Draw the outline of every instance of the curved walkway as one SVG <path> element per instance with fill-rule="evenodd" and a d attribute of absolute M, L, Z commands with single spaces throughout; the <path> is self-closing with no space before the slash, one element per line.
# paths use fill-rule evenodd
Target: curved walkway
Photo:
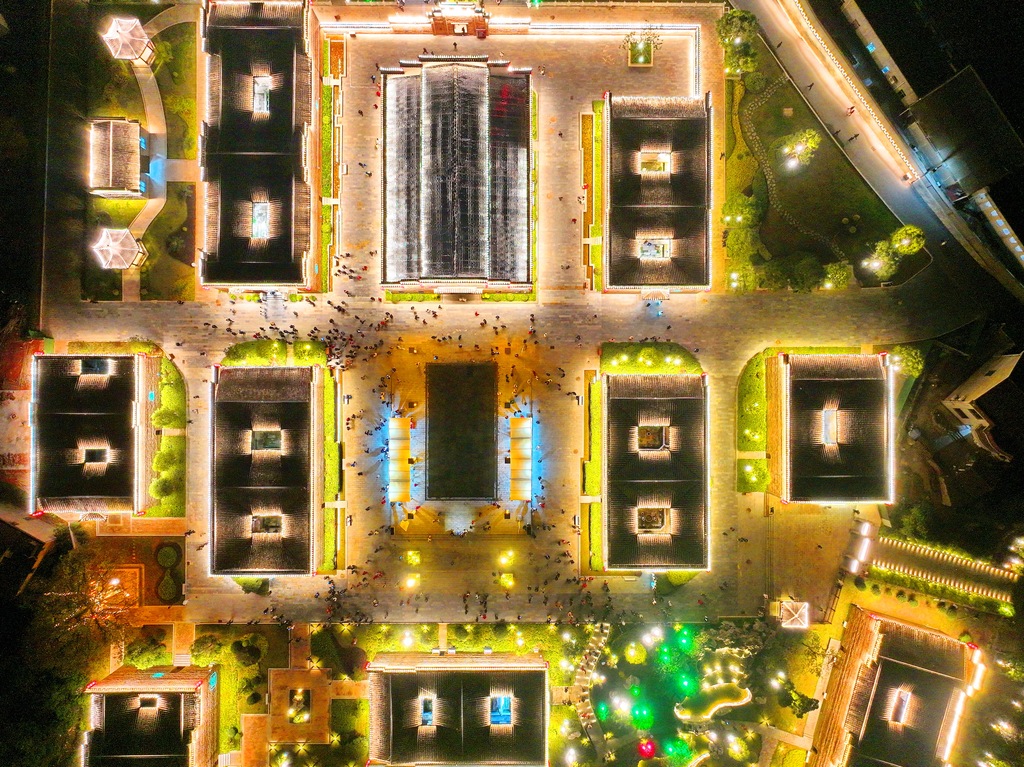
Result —
<path fill-rule="evenodd" d="M 569 697 L 594 748 L 599 761 L 606 761 L 608 757 L 604 734 L 593 710 L 590 694 L 592 684 L 591 675 L 595 669 L 609 637 L 610 624 L 602 623 L 597 626 L 586 648 L 575 676 L 574 683 L 570 688 Z"/>
<path fill-rule="evenodd" d="M 166 200 L 166 188 L 169 166 L 167 155 L 166 121 L 163 103 L 156 77 L 150 65 L 135 65 L 133 70 L 139 85 L 145 109 L 150 152 L 150 183 L 149 196 L 143 208 L 129 226 L 133 236 L 140 239 L 164 207 Z M 144 25 L 144 30 L 151 39 L 171 26 L 182 23 L 196 22 L 197 6 L 175 5 L 157 15 Z"/>

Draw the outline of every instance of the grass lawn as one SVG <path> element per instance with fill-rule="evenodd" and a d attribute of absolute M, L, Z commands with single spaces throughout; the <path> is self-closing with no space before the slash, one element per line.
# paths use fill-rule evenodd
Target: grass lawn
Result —
<path fill-rule="evenodd" d="M 748 113 L 754 128 L 773 164 L 771 170 L 778 181 L 776 189 L 779 203 L 804 226 L 835 242 L 855 266 L 871 250 L 875 242 L 885 238 L 901 224 L 857 171 L 841 149 L 829 136 L 830 131 L 822 125 L 792 83 L 788 82 L 776 90 L 762 105 Z M 773 211 L 769 211 L 761 227 L 761 237 L 768 251 L 776 256 L 784 256 L 800 251 L 812 253 L 824 263 L 838 260 L 828 247 L 796 230 Z M 815 129 L 823 139 L 808 166 L 792 170 L 783 167 L 781 160 L 777 162 L 774 146 L 786 136 L 805 129 Z M 772 83 L 781 73 L 769 49 L 758 39 L 760 70 Z M 856 276 L 864 282 L 868 276 L 858 272 Z M 758 98 L 748 93 L 746 99 Z"/>
<path fill-rule="evenodd" d="M 701 374 L 703 371 L 698 361 L 688 350 L 677 344 L 668 342 L 604 342 L 601 347 L 600 373 L 612 374 Z"/>
<path fill-rule="evenodd" d="M 127 228 L 144 207 L 145 200 L 112 200 L 89 195 L 86 202 L 86 246 L 81 256 L 81 296 L 83 300 L 121 300 L 121 270 L 102 268 L 90 246 L 97 238 L 99 228 Z"/>
<path fill-rule="evenodd" d="M 196 111 L 196 25 L 192 23 L 180 23 L 172 26 L 154 36 L 152 40 L 157 52 L 153 67 L 164 106 L 167 129 L 167 153 L 169 158 L 196 159 L 198 122 Z"/>
<path fill-rule="evenodd" d="M 194 300 L 195 291 L 195 183 L 168 182 L 166 203 L 148 228 L 142 240 L 149 254 L 141 269 L 141 297 L 145 300 Z"/>

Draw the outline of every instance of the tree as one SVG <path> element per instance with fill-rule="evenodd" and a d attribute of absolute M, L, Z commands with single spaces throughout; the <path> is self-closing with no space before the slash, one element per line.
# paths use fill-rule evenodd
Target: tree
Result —
<path fill-rule="evenodd" d="M 151 422 L 154 427 L 159 429 L 168 428 L 184 428 L 186 421 L 184 414 L 174 409 L 167 407 L 160 407 L 151 414 Z"/>
<path fill-rule="evenodd" d="M 773 291 L 786 289 L 789 284 L 789 273 L 783 258 L 774 258 L 765 264 L 761 274 L 760 284 L 762 288 Z"/>
<path fill-rule="evenodd" d="M 825 265 L 825 276 L 822 287 L 826 289 L 846 289 L 853 280 L 853 271 L 848 261 L 844 260 L 843 261 L 833 262 Z"/>
<path fill-rule="evenodd" d="M 789 279 L 789 285 L 796 292 L 809 292 L 821 285 L 825 276 L 825 269 L 815 255 L 797 252 L 790 257 L 794 262 L 790 270 Z"/>
<path fill-rule="evenodd" d="M 757 70 L 757 59 L 756 50 L 753 45 L 758 33 L 758 25 L 756 16 L 748 11 L 732 10 L 723 15 L 716 23 L 716 30 L 725 54 L 725 74 L 730 75 L 740 75 Z"/>
<path fill-rule="evenodd" d="M 152 66 L 152 70 L 155 74 L 163 65 L 171 63 L 174 59 L 174 49 L 171 41 L 162 40 L 156 42 L 154 46 L 155 50 Z"/>
<path fill-rule="evenodd" d="M 876 243 L 873 253 L 864 264 L 881 280 L 889 279 L 896 273 L 902 256 L 895 249 L 889 240 L 883 240 Z"/>
<path fill-rule="evenodd" d="M 35 597 L 37 628 L 49 637 L 48 654 L 60 652 L 81 652 L 80 643 L 85 642 L 91 645 L 111 643 L 122 639 L 129 611 L 134 605 L 134 600 L 114 574 L 112 565 L 99 557 L 87 542 L 74 548 L 62 557 L 42 589 Z"/>
<path fill-rule="evenodd" d="M 166 633 L 161 629 L 158 633 L 148 634 L 138 637 L 125 647 L 124 658 L 124 663 L 143 670 L 151 667 L 170 663 L 171 657 L 166 645 L 162 640 Z"/>
<path fill-rule="evenodd" d="M 890 243 L 895 251 L 901 256 L 911 255 L 918 252 L 924 247 L 926 242 L 924 233 L 919 227 L 912 225 L 906 225 L 894 231 L 890 236 Z"/>
<path fill-rule="evenodd" d="M 193 664 L 200 666 L 205 666 L 210 665 L 219 661 L 223 650 L 224 645 L 217 636 L 210 634 L 198 636 L 190 647 L 191 656 Z"/>
<path fill-rule="evenodd" d="M 740 192 L 735 192 L 728 197 L 723 205 L 722 220 L 724 225 L 731 228 L 740 227 L 755 227 L 760 223 L 763 213 L 756 199 Z"/>
<path fill-rule="evenodd" d="M 777 143 L 782 154 L 788 160 L 804 166 L 808 165 L 821 143 L 821 134 L 812 127 L 783 137 Z"/>
<path fill-rule="evenodd" d="M 816 710 L 820 704 L 817 699 L 802 693 L 798 690 L 790 679 L 786 679 L 783 683 L 780 691 L 778 697 L 780 705 L 790 708 L 797 718 L 802 718 L 812 711 Z"/>
<path fill-rule="evenodd" d="M 908 345 L 897 345 L 890 352 L 890 357 L 894 370 L 903 374 L 909 377 L 918 377 L 923 373 L 925 361 L 923 355 L 920 350 L 916 347 Z"/>

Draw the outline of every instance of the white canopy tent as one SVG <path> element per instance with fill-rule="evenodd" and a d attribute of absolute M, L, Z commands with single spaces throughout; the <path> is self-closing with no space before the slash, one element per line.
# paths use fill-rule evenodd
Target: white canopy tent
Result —
<path fill-rule="evenodd" d="M 101 37 L 115 59 L 130 61 L 135 64 L 147 64 L 151 63 L 155 54 L 155 48 L 139 20 L 133 17 L 112 17 L 107 30 Z"/>
<path fill-rule="evenodd" d="M 93 244 L 92 249 L 104 269 L 127 269 L 139 264 L 144 260 L 146 253 L 144 246 L 136 239 L 128 229 L 116 229 L 102 228 L 98 240 Z"/>

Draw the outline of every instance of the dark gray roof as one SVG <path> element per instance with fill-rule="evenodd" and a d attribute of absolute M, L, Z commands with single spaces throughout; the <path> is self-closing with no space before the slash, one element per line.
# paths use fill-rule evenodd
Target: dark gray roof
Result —
<path fill-rule="evenodd" d="M 613 97 L 607 101 L 609 173 L 609 198 L 605 236 L 608 266 L 607 283 L 609 287 L 696 286 L 707 284 L 709 279 L 708 213 L 710 188 L 709 177 L 709 109 L 706 101 L 697 99 Z M 670 173 L 640 174 L 640 152 L 667 154 L 671 157 Z M 669 242 L 670 257 L 665 259 L 639 258 L 642 243 L 654 240 Z"/>
<path fill-rule="evenodd" d="M 605 519 L 606 557 L 609 568 L 702 568 L 708 562 L 707 539 L 706 393 L 703 376 L 690 375 L 612 375 L 607 378 L 606 415 Z M 638 507 L 669 508 L 664 529 L 656 533 L 641 533 L 636 525 Z M 653 452 L 641 451 L 638 444 L 638 428 L 642 425 L 664 426 L 665 448 Z"/>
<path fill-rule="evenodd" d="M 496 447 L 497 365 L 489 363 L 431 363 L 426 366 L 427 408 L 427 497 L 433 499 L 491 499 L 495 497 L 497 476 Z"/>
<path fill-rule="evenodd" d="M 456 62 L 429 62 L 407 73 L 383 75 L 385 148 L 384 191 L 386 208 L 383 258 L 385 282 L 474 279 L 519 282 L 530 281 L 530 75 L 494 69 L 481 60 Z"/>
<path fill-rule="evenodd" d="M 370 758 L 389 764 L 426 763 L 480 765 L 544 765 L 546 756 L 545 671 L 496 671 L 423 671 L 407 672 L 375 671 L 370 674 L 371 719 L 370 730 Z M 488 698 L 493 695 L 512 696 L 512 725 L 490 725 Z M 424 694 L 434 697 L 434 726 L 421 726 L 421 698 Z"/>
<path fill-rule="evenodd" d="M 197 716 L 195 695 L 162 692 L 158 694 L 156 707 L 139 708 L 139 693 L 109 693 L 98 697 L 94 705 L 99 706 L 99 726 L 88 734 L 86 749 L 86 767 L 185 767 L 188 763 L 188 748 L 189 734 Z"/>
<path fill-rule="evenodd" d="M 789 355 L 789 479 L 788 498 L 795 501 L 862 501 L 887 499 L 890 492 L 889 459 L 889 422 L 888 370 L 877 355 Z M 838 410 L 843 420 L 837 445 L 825 445 L 822 438 L 822 411 L 827 408 Z"/>
<path fill-rule="evenodd" d="M 847 719 L 847 727 L 856 737 L 851 767 L 937 767 L 943 762 L 938 756 L 939 749 L 947 741 L 953 722 L 953 712 L 960 693 L 966 686 L 969 649 L 965 643 L 902 623 L 883 620 L 878 624 L 882 638 L 877 665 L 863 666 L 855 686 Z M 895 695 L 902 690 L 911 694 L 906 722 L 901 726 L 890 722 Z"/>
<path fill-rule="evenodd" d="M 307 368 L 220 368 L 215 391 L 213 422 L 214 439 L 212 571 L 223 574 L 246 573 L 309 573 L 311 566 L 311 370 Z M 252 430 L 281 430 L 281 450 L 254 452 L 252 448 Z M 281 532 L 253 532 L 254 513 L 281 516 Z"/>
<path fill-rule="evenodd" d="M 303 130 L 311 121 L 311 64 L 303 49 L 302 4 L 213 4 L 207 26 L 207 47 L 210 53 L 210 102 L 204 127 L 202 165 L 209 184 L 207 199 L 207 240 L 204 247 L 203 280 L 210 283 L 254 285 L 297 284 L 303 283 L 302 260 L 310 245 L 309 221 L 312 192 L 303 178 L 301 147 Z M 270 201 L 272 212 L 272 237 L 258 240 L 251 237 L 251 201 Z M 253 84 L 256 76 L 270 77 L 269 114 L 255 114 Z"/>
<path fill-rule="evenodd" d="M 133 425 L 133 405 L 135 397 L 135 357 L 94 355 L 35 357 L 36 376 L 33 420 L 35 432 L 33 485 L 37 509 L 63 509 L 69 503 L 81 510 L 132 510 L 134 495 L 135 441 Z M 106 466 L 86 469 L 84 448 L 105 447 L 110 451 Z M 88 365 L 98 363 L 108 365 L 108 375 L 90 373 Z"/>

